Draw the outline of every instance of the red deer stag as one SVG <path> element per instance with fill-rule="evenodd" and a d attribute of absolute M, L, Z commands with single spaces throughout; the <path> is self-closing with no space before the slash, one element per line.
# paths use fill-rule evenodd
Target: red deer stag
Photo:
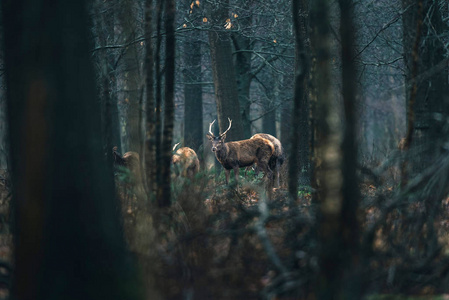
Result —
<path fill-rule="evenodd" d="M 275 175 L 276 186 L 279 187 L 280 185 L 280 169 L 285 159 L 285 151 L 280 141 L 275 137 L 269 134 L 259 133 L 252 136 L 251 139 L 258 138 L 263 138 L 268 140 L 272 142 L 274 146 L 274 152 L 271 158 L 270 159 L 269 163 L 270 169 L 274 171 Z M 256 168 L 256 174 L 258 170 Z"/>
<path fill-rule="evenodd" d="M 181 176 L 187 178 L 193 179 L 196 173 L 198 173 L 200 165 L 196 152 L 192 149 L 188 147 L 181 147 L 173 154 L 172 158 L 172 162 L 176 176 Z M 179 144 L 179 143 L 173 147 L 173 153 Z"/>
<path fill-rule="evenodd" d="M 262 138 L 258 138 L 229 142 L 225 143 L 226 133 L 231 129 L 232 122 L 228 117 L 229 125 L 227 130 L 217 136 L 212 133 L 212 125 L 214 124 L 215 120 L 209 125 L 209 131 L 206 135 L 212 143 L 212 148 L 210 149 L 214 152 L 217 159 L 225 169 L 226 181 L 227 185 L 229 183 L 230 169 L 234 170 L 235 182 L 238 184 L 239 168 L 247 167 L 256 164 L 271 180 L 272 176 L 272 171 L 269 166 L 269 161 L 274 151 L 274 147 L 273 143 L 266 139 Z"/>

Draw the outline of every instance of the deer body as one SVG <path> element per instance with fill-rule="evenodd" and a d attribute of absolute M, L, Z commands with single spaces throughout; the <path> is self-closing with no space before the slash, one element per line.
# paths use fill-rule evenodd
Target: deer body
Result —
<path fill-rule="evenodd" d="M 280 141 L 275 137 L 269 134 L 259 133 L 252 136 L 251 139 L 258 138 L 264 138 L 272 142 L 274 146 L 274 152 L 270 160 L 269 165 L 270 167 L 275 173 L 277 187 L 281 186 L 280 185 L 280 169 L 285 159 L 285 151 Z"/>
<path fill-rule="evenodd" d="M 188 147 L 182 147 L 175 151 L 172 157 L 172 161 L 176 174 L 176 175 L 180 175 L 183 177 L 193 178 L 198 171 L 199 171 L 200 165 L 196 152 L 192 149 Z M 173 148 L 175 149 L 177 145 Z"/>
<path fill-rule="evenodd" d="M 207 135 L 208 139 L 212 142 L 212 150 L 215 154 L 216 158 L 225 169 L 226 181 L 227 185 L 229 182 L 230 170 L 234 170 L 235 180 L 238 183 L 239 169 L 241 168 L 257 164 L 260 169 L 270 178 L 272 177 L 272 171 L 269 165 L 270 159 L 274 152 L 274 147 L 273 143 L 266 139 L 262 138 L 258 138 L 229 142 L 225 143 L 226 133 L 231 127 L 231 120 L 229 120 L 229 128 L 223 133 L 218 136 L 213 135 L 211 128 L 215 121 L 210 124 L 209 132 Z"/>

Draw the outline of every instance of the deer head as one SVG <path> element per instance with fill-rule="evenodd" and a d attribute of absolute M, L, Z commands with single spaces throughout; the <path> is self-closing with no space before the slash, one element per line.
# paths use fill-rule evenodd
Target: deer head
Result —
<path fill-rule="evenodd" d="M 231 120 L 228 118 L 229 123 L 229 127 L 222 133 L 218 135 L 220 136 L 215 136 L 212 132 L 212 127 L 215 122 L 215 120 L 211 123 L 210 124 L 209 128 L 209 132 L 206 134 L 208 138 L 212 143 L 212 148 L 210 149 L 214 152 L 219 151 L 223 148 L 224 142 L 226 138 L 226 134 L 230 129 L 232 125 L 232 120 Z"/>

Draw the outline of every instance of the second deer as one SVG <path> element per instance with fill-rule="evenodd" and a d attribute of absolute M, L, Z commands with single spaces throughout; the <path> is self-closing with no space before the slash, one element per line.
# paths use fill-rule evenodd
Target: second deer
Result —
<path fill-rule="evenodd" d="M 240 168 L 247 167 L 256 164 L 268 177 L 271 180 L 273 173 L 269 165 L 270 159 L 275 150 L 273 143 L 265 138 L 256 138 L 237 141 L 227 142 L 225 144 L 226 134 L 230 129 L 233 122 L 228 118 L 229 126 L 224 132 L 216 136 L 212 132 L 212 127 L 215 121 L 211 122 L 209 127 L 209 131 L 206 135 L 212 143 L 212 148 L 210 149 L 214 152 L 217 159 L 225 169 L 226 183 L 229 184 L 230 170 L 234 170 L 235 182 L 238 183 L 239 171 Z"/>
<path fill-rule="evenodd" d="M 176 149 L 179 144 L 178 142 L 173 148 L 174 153 L 172 157 L 172 162 L 176 176 L 181 176 L 187 178 L 194 179 L 195 175 L 199 171 L 200 165 L 196 152 L 192 149 L 188 147 L 182 147 L 176 150 Z"/>

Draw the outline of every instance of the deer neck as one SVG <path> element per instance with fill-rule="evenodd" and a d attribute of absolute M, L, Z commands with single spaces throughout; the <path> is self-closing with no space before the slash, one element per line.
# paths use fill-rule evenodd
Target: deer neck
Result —
<path fill-rule="evenodd" d="M 216 157 L 219 162 L 221 163 L 225 162 L 228 155 L 229 148 L 227 144 L 225 142 L 220 150 L 215 152 Z"/>

